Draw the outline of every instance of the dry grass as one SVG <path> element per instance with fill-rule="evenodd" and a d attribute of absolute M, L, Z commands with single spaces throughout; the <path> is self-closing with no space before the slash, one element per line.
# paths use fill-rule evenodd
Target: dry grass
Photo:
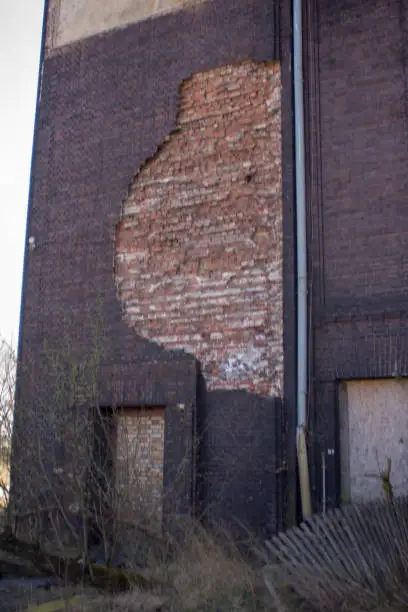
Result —
<path fill-rule="evenodd" d="M 154 594 L 135 590 L 131 592 L 115 596 L 108 597 L 107 595 L 86 598 L 82 596 L 81 600 L 71 607 L 72 612 L 160 612 L 165 612 L 169 610 L 166 604 L 165 598 Z"/>
<path fill-rule="evenodd" d="M 136 590 L 114 597 L 106 597 L 85 603 L 76 609 L 86 612 L 97 610 L 121 610 L 138 611 L 143 609 L 147 611 L 160 610 L 172 612 L 208 612 L 212 611 L 227 612 L 238 610 L 250 612 L 261 609 L 271 609 L 259 606 L 259 602 L 255 594 L 256 586 L 261 584 L 260 577 L 243 556 L 232 541 L 225 533 L 214 536 L 198 524 L 192 524 L 183 538 L 183 542 L 175 545 L 171 558 L 159 558 L 152 554 L 149 563 L 148 572 L 156 578 L 159 584 L 155 590 L 148 593 Z"/>
<path fill-rule="evenodd" d="M 255 572 L 240 553 L 229 537 L 225 534 L 218 534 L 214 536 L 199 525 L 194 525 L 189 530 L 184 540 L 183 545 L 179 547 L 172 562 L 163 569 L 167 575 L 166 582 L 170 585 L 171 605 L 171 610 L 205 610 L 209 609 L 230 610 L 234 608 L 243 609 L 243 600 L 254 599 L 257 577 Z"/>
<path fill-rule="evenodd" d="M 89 587 L 84 592 L 79 585 L 65 584 L 61 591 L 57 588 L 48 594 L 44 593 L 45 601 L 51 604 L 51 600 L 57 605 L 67 604 L 65 608 L 39 608 L 36 612 L 42 612 L 60 609 L 72 610 L 78 612 L 116 611 L 143 612 L 229 612 L 235 610 L 245 612 L 254 612 L 258 610 L 271 610 L 270 606 L 261 603 L 259 589 L 262 583 L 260 574 L 247 562 L 230 539 L 225 534 L 214 536 L 199 525 L 193 525 L 185 536 L 182 544 L 173 545 L 172 555 L 161 555 L 151 554 L 145 573 L 157 579 L 156 586 L 143 591 L 136 589 L 120 594 L 112 594 Z M 16 602 L 20 599 L 17 591 L 11 597 L 10 601 Z M 129 557 L 127 563 L 131 572 L 132 561 Z M 133 563 L 136 567 L 138 560 L 137 555 Z M 37 597 L 37 606 L 41 601 L 41 597 Z M 136 552 L 138 548 L 135 542 L 134 548 Z M 0 606 L 0 611 L 8 609 Z"/>
<path fill-rule="evenodd" d="M 307 519 L 300 528 L 295 528 L 273 538 L 267 545 L 270 560 L 265 579 L 272 596 L 277 594 L 276 585 L 289 585 L 301 599 L 317 610 L 331 612 L 342 610 L 377 610 L 384 606 L 390 609 L 408 609 L 408 497 L 404 496 L 391 501 L 373 500 L 364 504 L 350 505 Z"/>

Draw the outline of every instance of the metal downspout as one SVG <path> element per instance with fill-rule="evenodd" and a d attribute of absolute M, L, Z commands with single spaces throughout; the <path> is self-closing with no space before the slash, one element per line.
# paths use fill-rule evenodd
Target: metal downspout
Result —
<path fill-rule="evenodd" d="M 305 164 L 304 110 L 303 101 L 303 67 L 302 44 L 302 0 L 293 0 L 293 36 L 294 80 L 294 115 L 295 137 L 296 179 L 296 223 L 297 265 L 297 426 L 296 439 L 302 512 L 304 518 L 312 514 L 310 486 L 306 438 L 307 416 L 307 357 L 308 353 L 307 340 L 307 253 L 306 230 Z"/>

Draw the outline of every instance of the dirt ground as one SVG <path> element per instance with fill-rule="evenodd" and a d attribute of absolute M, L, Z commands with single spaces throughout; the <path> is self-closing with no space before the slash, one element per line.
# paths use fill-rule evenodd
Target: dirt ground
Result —
<path fill-rule="evenodd" d="M 0 612 L 55 612 L 59 610 L 65 610 L 73 612 L 112 612 L 116 611 L 141 612 L 165 612 L 169 610 L 164 598 L 146 592 L 134 591 L 118 595 L 110 595 L 89 587 L 85 588 L 78 586 L 64 586 L 62 581 L 45 577 L 24 577 L 2 576 L 0 580 Z"/>

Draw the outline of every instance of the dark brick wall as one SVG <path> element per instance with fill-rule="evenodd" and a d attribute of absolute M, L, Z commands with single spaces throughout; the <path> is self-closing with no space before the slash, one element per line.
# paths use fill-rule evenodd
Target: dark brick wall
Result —
<path fill-rule="evenodd" d="M 313 318 L 313 332 L 311 338 L 311 362 L 314 384 L 311 389 L 312 422 L 311 439 L 315 453 L 313 466 L 316 507 L 321 504 L 321 453 L 325 451 L 328 468 L 328 502 L 335 505 L 339 499 L 339 457 L 337 412 L 338 380 L 406 375 L 408 269 L 405 254 L 408 245 L 407 84 L 406 59 L 407 3 L 396 0 L 317 0 L 308 7 L 305 18 L 309 26 L 305 49 L 307 61 L 308 176 L 309 228 L 310 241 L 309 264 L 311 283 L 310 293 Z"/>
<path fill-rule="evenodd" d="M 205 523 L 219 527 L 226 526 L 237 537 L 249 537 L 245 529 L 254 530 L 258 536 L 266 537 L 279 528 L 278 519 L 280 508 L 277 507 L 279 499 L 277 474 L 282 466 L 278 464 L 278 446 L 282 444 L 280 426 L 282 405 L 280 398 L 266 398 L 252 395 L 244 391 L 210 391 L 201 395 L 198 425 L 198 488 L 199 494 L 198 509 Z"/>
<path fill-rule="evenodd" d="M 190 476 L 179 491 L 176 507 L 192 505 L 194 415 L 195 363 L 192 357 L 182 352 L 167 351 L 137 335 L 124 323 L 114 281 L 114 231 L 130 181 L 142 162 L 153 155 L 158 145 L 175 126 L 180 84 L 193 73 L 244 60 L 282 59 L 283 107 L 283 158 L 284 240 L 285 364 L 285 394 L 293 410 L 294 334 L 293 311 L 293 197 L 290 63 L 291 59 L 290 12 L 287 2 L 264 0 L 217 1 L 213 0 L 180 13 L 164 15 L 70 45 L 44 61 L 36 126 L 29 215 L 27 235 L 35 238 L 35 249 L 26 252 L 19 354 L 23 365 L 30 368 L 37 384 L 46 391 L 49 381 L 45 353 L 69 343 L 74 356 L 81 361 L 91 354 L 95 322 L 101 318 L 104 332 L 102 346 L 102 405 L 167 405 L 166 435 L 175 438 L 165 471 L 165 483 L 171 481 L 174 466 L 187 447 L 190 457 Z M 19 371 L 19 390 L 16 423 L 24 428 L 23 406 L 28 394 L 22 367 Z M 175 407 L 177 403 L 185 404 L 187 412 L 182 423 Z M 258 398 L 248 396 L 248 406 L 257 405 Z"/>
<path fill-rule="evenodd" d="M 405 100 L 406 88 L 403 59 L 403 50 L 406 43 L 401 23 L 400 2 L 378 1 L 349 3 L 346 10 L 336 11 L 330 2 L 321 3 L 320 22 L 320 50 L 322 146 L 323 173 L 324 223 L 323 245 L 325 262 L 325 304 L 328 309 L 335 310 L 360 300 L 371 309 L 377 300 L 408 297 L 408 264 L 403 255 L 408 243 L 408 225 L 406 221 L 406 197 L 408 186 Z"/>
<path fill-rule="evenodd" d="M 166 353 L 151 343 L 141 340 L 123 324 L 113 278 L 113 232 L 120 215 L 121 205 L 132 177 L 143 161 L 152 155 L 164 137 L 174 128 L 178 104 L 178 89 L 183 79 L 198 71 L 248 58 L 266 60 L 274 57 L 275 26 L 273 4 L 263 0 L 255 2 L 243 0 L 231 3 L 210 2 L 193 10 L 141 22 L 122 30 L 91 38 L 65 48 L 63 53 L 44 62 L 41 101 L 38 114 L 29 234 L 36 237 L 36 249 L 27 258 L 22 327 L 22 358 L 34 338 L 47 336 L 51 343 L 60 337 L 63 321 L 83 348 L 89 343 L 88 329 L 95 311 L 98 298 L 102 297 L 105 326 L 109 331 L 107 355 L 112 362 L 136 361 L 147 357 L 168 359 Z"/>

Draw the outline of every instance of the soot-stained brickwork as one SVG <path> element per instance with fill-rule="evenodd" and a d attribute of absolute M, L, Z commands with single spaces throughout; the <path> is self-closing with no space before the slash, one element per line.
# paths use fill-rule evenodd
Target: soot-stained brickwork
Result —
<path fill-rule="evenodd" d="M 327 504 L 338 504 L 340 491 L 339 386 L 342 380 L 407 376 L 407 260 L 405 256 L 408 244 L 407 192 L 408 184 L 407 44 L 408 2 L 396 0 L 315 0 L 305 9 L 306 75 L 305 82 L 308 172 L 310 301 L 313 319 L 313 331 L 311 335 L 311 370 L 314 382 L 310 395 L 313 485 L 316 508 L 322 508 L 322 452 L 326 454 L 326 482 Z M 381 428 L 379 416 L 374 414 L 371 421 Z"/>
<path fill-rule="evenodd" d="M 281 157 L 281 85 L 279 64 L 247 62 L 193 75 L 182 85 L 176 128 L 151 160 L 147 161 L 131 184 L 116 235 L 116 279 L 126 321 L 141 335 L 171 349 L 182 349 L 199 359 L 208 389 L 243 389 L 265 397 L 282 395 L 283 369 L 283 271 Z"/>
<path fill-rule="evenodd" d="M 197 501 L 201 516 L 206 524 L 226 527 L 233 534 L 246 540 L 248 536 L 248 529 L 261 537 L 267 537 L 280 528 L 278 517 L 283 508 L 277 508 L 278 495 L 277 474 L 285 470 L 286 466 L 282 464 L 276 451 L 283 443 L 283 430 L 280 418 L 282 407 L 280 398 L 274 397 L 266 398 L 252 395 L 244 391 L 215 391 L 201 393 L 198 414 L 198 431 L 200 435 L 200 444 L 198 448 Z"/>
<path fill-rule="evenodd" d="M 123 304 L 118 296 L 114 268 L 116 231 L 129 185 L 136 170 L 155 155 L 157 148 L 177 126 L 177 114 L 180 107 L 180 85 L 195 75 L 248 61 L 261 62 L 279 61 L 282 84 L 282 180 L 283 268 L 290 272 L 283 275 L 284 361 L 284 392 L 286 401 L 293 402 L 294 337 L 293 282 L 293 172 L 291 84 L 291 32 L 289 4 L 267 0 L 205 1 L 187 9 L 139 22 L 67 45 L 43 57 L 36 122 L 28 223 L 21 324 L 15 429 L 33 438 L 25 429 L 25 406 L 33 399 L 25 371 L 48 398 L 51 386 L 47 357 L 50 351 L 58 351 L 68 343 L 73 356 L 82 364 L 93 353 L 95 322 L 102 322 L 100 403 L 104 407 L 165 407 L 165 451 L 163 471 L 164 517 L 177 517 L 194 509 L 196 473 L 195 438 L 198 397 L 195 352 L 172 351 L 128 325 L 123 316 Z M 235 415 L 258 404 L 258 395 L 243 392 L 245 399 Z M 16 436 L 14 456 L 24 460 L 23 436 Z M 23 470 L 14 472 L 14 489 L 24 489 Z M 261 179 L 256 174 L 243 182 L 244 190 Z M 276 515 L 277 495 L 272 495 L 268 509 Z M 272 444 L 262 452 L 275 455 L 281 450 Z M 239 517 L 243 508 L 238 500 L 234 513 Z M 272 475 L 271 488 L 276 494 L 277 478 Z M 243 430 L 242 445 L 250 444 Z M 271 152 L 276 151 L 276 141 L 270 141 Z M 42 409 L 53 410 L 51 400 Z M 264 513 L 261 523 L 272 519 Z M 30 236 L 35 247 L 28 249 Z"/>

